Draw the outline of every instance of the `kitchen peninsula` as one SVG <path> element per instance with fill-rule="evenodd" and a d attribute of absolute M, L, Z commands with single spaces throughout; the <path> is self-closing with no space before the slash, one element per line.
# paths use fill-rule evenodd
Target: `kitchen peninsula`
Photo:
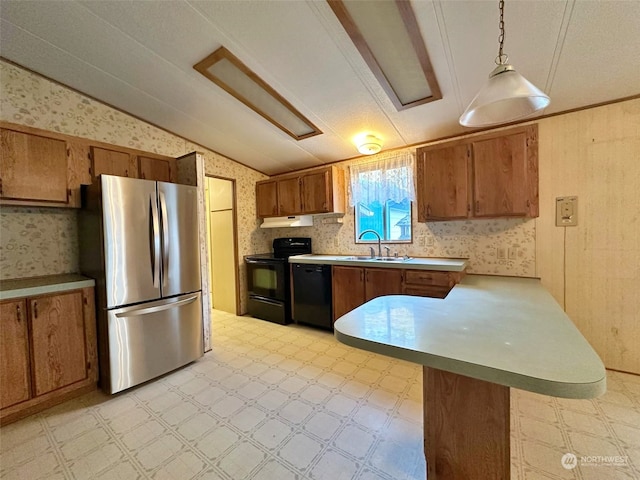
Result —
<path fill-rule="evenodd" d="M 607 376 L 601 360 L 553 298 L 536 279 L 469 275 L 453 288 L 445 299 L 398 295 L 375 298 L 338 319 L 334 325 L 336 338 L 347 345 L 423 365 L 424 446 L 429 480 L 472 478 L 495 479 L 510 479 L 510 387 L 553 396 L 578 399 L 593 398 L 605 393 Z"/>

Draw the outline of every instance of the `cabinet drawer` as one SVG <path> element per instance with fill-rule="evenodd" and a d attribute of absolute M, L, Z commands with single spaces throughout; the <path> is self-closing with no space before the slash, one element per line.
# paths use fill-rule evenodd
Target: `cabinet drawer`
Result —
<path fill-rule="evenodd" d="M 455 283 L 449 272 L 422 270 L 405 270 L 405 284 L 421 286 L 437 286 L 452 287 Z"/>
<path fill-rule="evenodd" d="M 403 290 L 403 294 L 407 295 L 438 298 L 444 299 L 447 296 L 451 289 L 451 287 L 447 286 L 405 286 Z"/>

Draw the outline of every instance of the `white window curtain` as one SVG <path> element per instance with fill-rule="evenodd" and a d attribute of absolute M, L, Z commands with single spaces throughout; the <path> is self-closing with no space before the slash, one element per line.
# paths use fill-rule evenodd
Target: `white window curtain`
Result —
<path fill-rule="evenodd" d="M 376 201 L 383 204 L 389 200 L 400 203 L 406 198 L 411 201 L 415 201 L 414 172 L 414 154 L 410 151 L 405 152 L 391 152 L 373 160 L 358 164 L 350 165 L 349 170 L 350 174 L 349 191 L 350 205 L 354 206 L 358 204 L 369 205 Z"/>

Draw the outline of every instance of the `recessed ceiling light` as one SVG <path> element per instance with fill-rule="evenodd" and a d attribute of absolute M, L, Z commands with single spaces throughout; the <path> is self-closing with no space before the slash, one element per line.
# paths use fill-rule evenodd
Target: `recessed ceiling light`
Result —
<path fill-rule="evenodd" d="M 398 110 L 402 110 L 443 98 L 442 97 L 416 18 L 409 1 L 405 0 L 384 1 L 332 0 L 326 0 L 377 79 Z"/>
<path fill-rule="evenodd" d="M 236 57 L 224 47 L 221 47 L 193 67 L 196 70 L 257 113 L 294 138 L 300 140 L 323 133 L 287 101 Z"/>

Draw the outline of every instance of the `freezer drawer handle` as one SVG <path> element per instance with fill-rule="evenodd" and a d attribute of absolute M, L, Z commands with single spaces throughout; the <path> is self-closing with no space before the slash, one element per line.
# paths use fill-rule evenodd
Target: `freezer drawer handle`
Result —
<path fill-rule="evenodd" d="M 126 317 L 139 316 L 154 313 L 190 303 L 194 302 L 198 298 L 197 294 L 188 298 L 167 304 L 136 310 L 128 311 L 115 314 L 115 316 L 119 318 Z"/>

